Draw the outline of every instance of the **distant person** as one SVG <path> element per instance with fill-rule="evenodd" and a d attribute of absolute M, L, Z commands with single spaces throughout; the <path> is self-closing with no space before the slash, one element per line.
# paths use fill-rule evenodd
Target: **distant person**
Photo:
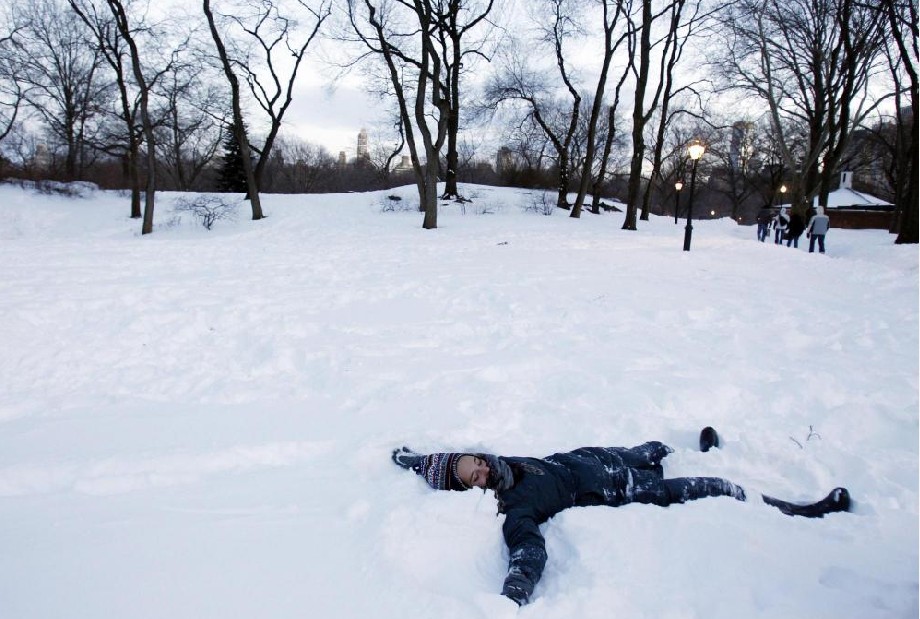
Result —
<path fill-rule="evenodd" d="M 775 232 L 774 244 L 781 244 L 790 222 L 790 219 L 786 207 L 782 207 L 773 220 L 773 225 Z"/>
<path fill-rule="evenodd" d="M 819 248 L 819 253 L 825 253 L 825 238 L 826 234 L 829 229 L 829 218 L 825 213 L 823 206 L 818 206 L 816 213 L 810 220 L 806 229 L 806 236 L 810 239 L 809 246 L 809 253 L 813 253 L 816 240 Z"/>
<path fill-rule="evenodd" d="M 665 478 L 661 461 L 674 450 L 660 442 L 651 441 L 635 447 L 586 447 L 541 458 L 496 456 L 492 454 L 454 452 L 423 455 L 404 447 L 394 450 L 391 457 L 395 463 L 422 476 L 430 487 L 437 490 L 467 490 L 474 487 L 493 490 L 498 503 L 498 512 L 505 515 L 503 533 L 508 549 L 509 563 L 502 594 L 520 605 L 528 602 L 543 572 L 547 557 L 544 538 L 539 527 L 561 511 L 574 506 L 621 506 L 632 503 L 666 506 L 704 498 L 726 496 L 745 502 L 747 497 L 743 488 L 724 479 L 715 477 Z M 844 488 L 836 488 L 824 500 L 808 505 L 797 505 L 762 495 L 763 501 L 792 516 L 819 517 L 831 512 L 848 511 L 850 504 L 849 492 Z M 707 427 L 700 434 L 700 450 L 705 451 L 719 446 L 719 436 L 713 428 Z M 611 538 L 629 533 L 611 532 Z"/>
<path fill-rule="evenodd" d="M 805 230 L 806 224 L 804 216 L 797 210 L 793 208 L 786 233 L 786 246 L 788 247 L 792 246 L 798 249 L 798 240 Z"/>
<path fill-rule="evenodd" d="M 756 219 L 758 227 L 757 232 L 758 240 L 763 243 L 769 234 L 770 225 L 773 218 L 771 208 L 765 205 L 759 211 Z"/>

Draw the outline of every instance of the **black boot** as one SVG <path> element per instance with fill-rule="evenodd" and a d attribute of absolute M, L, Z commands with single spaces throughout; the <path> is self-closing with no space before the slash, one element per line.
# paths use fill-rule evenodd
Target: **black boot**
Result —
<path fill-rule="evenodd" d="M 825 514 L 849 511 L 851 506 L 850 494 L 846 488 L 837 487 L 822 500 L 811 504 L 798 504 L 777 499 L 766 495 L 762 495 L 763 501 L 769 505 L 776 507 L 786 515 L 813 518 L 822 518 Z"/>
<path fill-rule="evenodd" d="M 720 448 L 720 444 L 718 435 L 714 428 L 707 426 L 701 431 L 699 440 L 700 450 L 703 452 L 707 452 L 713 447 Z"/>

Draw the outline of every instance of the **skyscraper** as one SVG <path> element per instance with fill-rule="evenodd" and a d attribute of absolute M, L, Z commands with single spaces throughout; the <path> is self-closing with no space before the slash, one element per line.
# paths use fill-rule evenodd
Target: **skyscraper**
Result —
<path fill-rule="evenodd" d="M 358 160 L 364 160 L 369 159 L 368 140 L 366 129 L 362 128 L 358 134 L 357 141 L 356 156 Z"/>

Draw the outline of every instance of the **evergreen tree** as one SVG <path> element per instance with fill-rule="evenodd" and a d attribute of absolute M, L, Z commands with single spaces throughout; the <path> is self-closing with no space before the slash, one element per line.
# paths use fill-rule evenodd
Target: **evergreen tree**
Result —
<path fill-rule="evenodd" d="M 232 129 L 228 126 L 224 129 L 225 136 L 223 142 L 224 153 L 218 179 L 218 191 L 228 193 L 247 193 L 248 189 L 242 159 L 241 150 Z"/>

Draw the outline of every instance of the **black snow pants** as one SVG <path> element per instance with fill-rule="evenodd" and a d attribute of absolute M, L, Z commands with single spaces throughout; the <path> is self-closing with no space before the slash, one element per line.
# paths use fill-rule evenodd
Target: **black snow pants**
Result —
<path fill-rule="evenodd" d="M 659 442 L 653 441 L 632 448 L 616 447 L 595 447 L 583 448 L 570 452 L 570 456 L 576 456 L 579 461 L 574 467 L 572 462 L 566 462 L 575 472 L 581 483 L 576 501 L 577 505 L 593 505 L 602 504 L 617 506 L 633 502 L 663 506 L 709 497 L 728 496 L 744 501 L 745 495 L 742 488 L 724 479 L 715 477 L 686 477 L 665 479 L 661 460 L 674 450 Z M 564 460 L 557 455 L 550 459 Z"/>

